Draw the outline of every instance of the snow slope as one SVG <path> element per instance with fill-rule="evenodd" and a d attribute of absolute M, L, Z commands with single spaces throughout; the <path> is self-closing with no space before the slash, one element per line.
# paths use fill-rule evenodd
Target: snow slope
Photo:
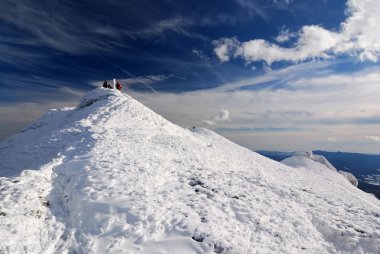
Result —
<path fill-rule="evenodd" d="M 187 130 L 172 124 L 130 97 L 115 90 L 100 88 L 86 94 L 77 108 L 50 111 L 38 121 L 0 145 L 0 253 L 380 253 L 380 201 L 356 188 L 336 172 L 331 170 L 292 168 L 266 158 L 237 145 L 206 129 Z"/>

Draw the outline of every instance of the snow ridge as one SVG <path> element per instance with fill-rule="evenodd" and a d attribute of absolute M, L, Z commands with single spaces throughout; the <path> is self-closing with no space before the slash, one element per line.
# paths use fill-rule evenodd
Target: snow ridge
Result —
<path fill-rule="evenodd" d="M 20 133 L 0 144 L 0 238 L 0 253 L 246 253 L 380 253 L 380 202 L 375 198 L 357 189 L 336 172 L 320 168 L 292 168 L 271 160 L 239 146 L 206 129 L 187 130 L 169 122 L 127 95 L 116 90 L 99 88 L 86 94 L 76 108 L 49 111 L 46 115 Z"/>

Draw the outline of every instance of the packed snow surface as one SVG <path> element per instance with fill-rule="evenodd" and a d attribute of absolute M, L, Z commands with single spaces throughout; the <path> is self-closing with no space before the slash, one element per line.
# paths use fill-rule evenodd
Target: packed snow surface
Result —
<path fill-rule="evenodd" d="M 206 129 L 186 130 L 169 122 L 127 95 L 115 90 L 100 88 L 86 94 L 77 108 L 52 110 L 22 132 L 0 144 L 0 253 L 240 253 L 380 253 L 380 201 L 356 188 L 337 172 L 322 167 L 294 168 L 273 161 L 237 145 Z"/>

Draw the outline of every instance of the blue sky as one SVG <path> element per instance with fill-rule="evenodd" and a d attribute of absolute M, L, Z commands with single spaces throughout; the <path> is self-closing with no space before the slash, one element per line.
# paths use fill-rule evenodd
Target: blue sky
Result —
<path fill-rule="evenodd" d="M 209 128 L 251 149 L 288 150 L 323 149 L 323 150 L 380 153 L 380 67 L 378 63 L 380 55 L 380 19 L 377 14 L 380 4 L 377 0 L 250 0 L 196 1 L 149 0 L 119 1 L 113 0 L 93 1 L 55 0 L 49 1 L 3 0 L 0 15 L 0 138 L 4 139 L 44 113 L 47 109 L 75 105 L 84 93 L 100 85 L 102 80 L 117 77 L 124 85 L 124 91 L 173 122 L 185 127 L 195 125 Z"/>

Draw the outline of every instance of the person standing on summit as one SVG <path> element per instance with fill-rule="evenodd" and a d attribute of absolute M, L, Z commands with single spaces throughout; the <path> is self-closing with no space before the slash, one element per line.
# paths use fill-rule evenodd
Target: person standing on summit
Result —
<path fill-rule="evenodd" d="M 122 86 L 118 81 L 116 84 L 116 87 L 120 92 L 122 88 Z"/>
<path fill-rule="evenodd" d="M 120 91 L 122 89 L 122 85 L 117 81 L 116 80 L 114 77 L 113 81 L 113 85 L 114 83 L 113 88 L 119 89 L 118 90 Z"/>

